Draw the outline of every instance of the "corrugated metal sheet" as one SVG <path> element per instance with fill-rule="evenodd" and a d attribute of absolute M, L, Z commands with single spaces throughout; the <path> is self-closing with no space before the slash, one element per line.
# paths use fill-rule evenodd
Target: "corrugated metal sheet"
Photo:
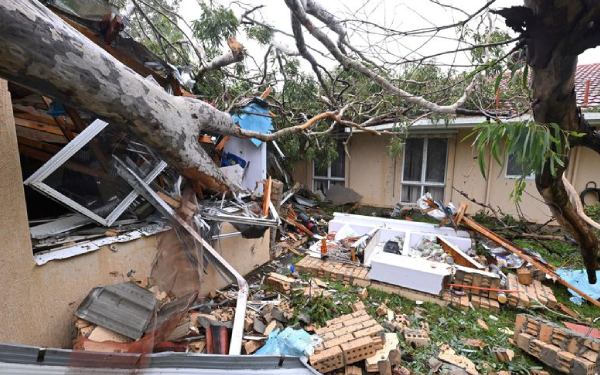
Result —
<path fill-rule="evenodd" d="M 158 302 L 153 293 L 131 282 L 123 283 L 94 288 L 85 299 L 75 312 L 75 316 L 133 339 L 137 339 L 141 338 L 154 314 L 158 304 Z"/>
<path fill-rule="evenodd" d="M 45 349 L 36 347 L 4 344 L 0 344 L 0 374 L 29 374 L 33 375 L 42 374 L 130 374 L 139 363 L 144 363 L 135 374 L 165 374 L 198 375 L 221 374 L 246 375 L 252 374 L 269 375 L 317 375 L 320 374 L 296 357 L 221 355 L 212 355 L 185 353 L 161 353 L 145 355 L 144 358 L 150 361 L 139 361 L 140 355 L 134 354 L 85 352 L 62 349 Z"/>

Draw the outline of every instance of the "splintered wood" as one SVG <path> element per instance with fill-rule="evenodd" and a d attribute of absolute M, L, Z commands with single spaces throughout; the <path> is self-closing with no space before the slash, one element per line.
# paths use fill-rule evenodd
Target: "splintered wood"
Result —
<path fill-rule="evenodd" d="M 363 310 L 350 314 L 344 315 L 326 322 L 326 326 L 315 331 L 323 339 L 323 343 L 317 347 L 315 353 L 309 359 L 312 366 L 319 372 L 324 373 L 345 367 L 347 365 L 366 359 L 375 355 L 377 351 L 383 348 L 383 343 L 380 336 L 383 332 L 383 327 L 379 324 Z"/>
<path fill-rule="evenodd" d="M 600 351 L 600 340 L 576 332 L 560 326 L 552 322 L 526 314 L 519 314 L 516 319 L 514 339 L 518 347 L 547 365 L 559 371 L 575 375 L 596 375 L 598 355 Z"/>

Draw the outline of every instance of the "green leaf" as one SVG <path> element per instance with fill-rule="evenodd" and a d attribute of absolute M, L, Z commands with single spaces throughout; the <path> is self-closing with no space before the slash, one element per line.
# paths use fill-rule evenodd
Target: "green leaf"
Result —
<path fill-rule="evenodd" d="M 484 179 L 488 179 L 486 177 L 486 172 L 485 159 L 484 161 L 485 155 L 485 150 L 482 146 L 479 150 L 478 162 L 479 164 L 480 171 Z"/>
<path fill-rule="evenodd" d="M 504 68 L 497 77 L 494 86 L 494 94 L 497 94 L 498 90 L 502 80 L 504 73 Z"/>
<path fill-rule="evenodd" d="M 522 81 L 523 89 L 527 90 L 528 88 L 528 74 L 529 68 L 528 64 L 525 63 L 525 65 L 523 71 Z"/>
<path fill-rule="evenodd" d="M 482 65 L 477 68 L 472 72 L 467 75 L 466 78 L 467 79 L 471 78 L 478 73 L 487 69 L 497 64 L 497 60 L 492 60 Z"/>

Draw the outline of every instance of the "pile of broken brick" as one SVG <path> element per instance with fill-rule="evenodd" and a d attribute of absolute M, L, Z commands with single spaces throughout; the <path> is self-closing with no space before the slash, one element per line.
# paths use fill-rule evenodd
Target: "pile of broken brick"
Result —
<path fill-rule="evenodd" d="M 296 272 L 287 275 L 271 272 L 261 276 L 253 283 L 244 322 L 243 354 L 253 354 L 264 345 L 270 336 L 288 327 L 312 333 L 318 344 L 308 356 L 308 363 L 320 373 L 350 374 L 377 373 L 387 375 L 412 374 L 403 364 L 405 360 L 400 347 L 426 347 L 432 345 L 429 324 L 422 319 L 426 314 L 425 310 L 417 306 L 410 317 L 389 307 L 389 301 L 385 301 L 376 307 L 371 317 L 365 304 L 369 294 L 366 287 L 360 287 L 357 294 L 360 300 L 351 306 L 353 312 L 329 320 L 322 326 L 315 325 L 308 316 L 292 308 L 291 295 L 302 293 L 308 298 L 322 295 L 332 297 L 330 282 L 314 277 L 302 279 Z M 233 289 L 214 290 L 198 305 L 195 297 L 174 299 L 153 285 L 152 280 L 132 278 L 129 283 L 152 294 L 156 300 L 158 315 L 164 310 L 180 314 L 169 314 L 170 327 L 163 329 L 151 325 L 142 336 L 135 339 L 88 320 L 78 318 L 74 321 L 77 332 L 75 349 L 110 352 L 139 352 L 141 347 L 153 352 L 170 351 L 216 354 L 227 354 L 230 335 L 236 311 L 234 307 L 238 292 Z M 594 374 L 600 348 L 600 340 L 581 334 L 529 315 L 518 315 L 512 343 L 548 366 L 561 372 L 581 375 Z M 458 354 L 450 345 L 442 345 L 436 355 L 426 361 L 431 373 L 479 374 L 480 369 L 465 356 Z M 515 352 L 505 348 L 495 347 L 490 349 L 498 362 L 510 362 Z M 462 345 L 483 350 L 487 345 L 478 339 L 467 339 Z M 348 277 L 340 279 L 351 285 L 355 277 L 366 286 L 359 274 L 347 273 Z M 326 276 L 337 281 L 337 274 L 329 272 Z M 482 329 L 487 329 L 486 323 L 482 320 L 477 322 Z M 300 262 L 299 270 L 306 270 L 306 262 Z M 542 375 L 546 372 L 537 370 L 531 373 Z M 148 343 L 148 336 L 154 341 Z"/>

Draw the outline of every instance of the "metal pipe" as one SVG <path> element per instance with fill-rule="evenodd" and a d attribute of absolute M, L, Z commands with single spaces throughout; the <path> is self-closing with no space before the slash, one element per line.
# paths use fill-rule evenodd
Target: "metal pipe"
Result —
<path fill-rule="evenodd" d="M 219 328 L 219 332 L 220 354 L 228 354 L 228 350 L 227 349 L 229 342 L 229 337 L 228 328 L 224 326 L 220 326 Z"/>
<path fill-rule="evenodd" d="M 206 329 L 206 346 L 207 354 L 214 354 L 212 331 L 212 327 L 210 326 L 209 325 Z"/>
<path fill-rule="evenodd" d="M 126 181 L 142 196 L 167 218 L 178 224 L 206 249 L 205 255 L 211 260 L 213 265 L 223 270 L 238 287 L 238 295 L 230 345 L 229 354 L 236 355 L 240 354 L 241 350 L 247 301 L 249 292 L 249 288 L 245 279 L 206 241 L 170 207 L 142 180 L 122 161 L 115 157 L 117 164 L 117 172 Z"/>

